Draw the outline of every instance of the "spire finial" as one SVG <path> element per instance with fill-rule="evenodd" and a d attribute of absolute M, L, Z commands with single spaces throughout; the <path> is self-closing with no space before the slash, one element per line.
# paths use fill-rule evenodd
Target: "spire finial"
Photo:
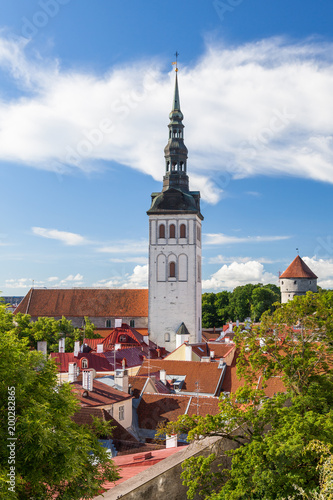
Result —
<path fill-rule="evenodd" d="M 171 64 L 176 66 L 175 71 L 177 74 L 178 70 L 178 56 L 180 55 L 177 50 L 175 54 L 176 60 L 175 62 L 171 62 L 173 63 Z"/>

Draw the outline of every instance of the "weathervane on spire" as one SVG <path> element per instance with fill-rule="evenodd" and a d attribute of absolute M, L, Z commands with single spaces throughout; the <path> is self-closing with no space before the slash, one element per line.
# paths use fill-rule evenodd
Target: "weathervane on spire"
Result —
<path fill-rule="evenodd" d="M 176 55 L 176 61 L 171 63 L 173 64 L 171 65 L 176 65 L 175 71 L 177 74 L 178 70 L 178 58 L 179 54 L 176 50 L 175 57 Z"/>

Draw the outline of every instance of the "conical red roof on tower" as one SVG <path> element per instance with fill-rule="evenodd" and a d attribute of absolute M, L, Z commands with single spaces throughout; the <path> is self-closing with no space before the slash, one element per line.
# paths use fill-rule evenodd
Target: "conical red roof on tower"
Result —
<path fill-rule="evenodd" d="M 297 256 L 285 271 L 281 274 L 280 279 L 285 278 L 310 278 L 317 279 L 317 277 L 305 263 L 298 255 Z"/>

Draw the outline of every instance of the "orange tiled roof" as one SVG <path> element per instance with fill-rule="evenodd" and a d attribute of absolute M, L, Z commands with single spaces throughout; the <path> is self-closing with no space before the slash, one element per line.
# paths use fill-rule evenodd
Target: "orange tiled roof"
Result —
<path fill-rule="evenodd" d="M 79 425 L 84 425 L 93 426 L 93 418 L 98 418 L 103 421 L 107 422 L 111 422 L 112 427 L 112 431 L 110 431 L 113 440 L 124 440 L 128 441 L 137 442 L 137 439 L 133 436 L 116 420 L 104 409 L 100 408 L 88 407 L 81 407 L 81 409 L 73 415 L 72 419 Z"/>
<path fill-rule="evenodd" d="M 33 316 L 66 317 L 82 317 L 86 316 L 93 317 L 148 317 L 148 289 L 79 289 L 31 289 L 16 309 L 15 313 L 19 312 Z"/>
<path fill-rule="evenodd" d="M 71 384 L 71 388 L 78 398 L 82 407 L 97 407 L 112 404 L 126 400 L 133 397 L 129 394 L 113 388 L 106 384 L 95 380 L 93 382 L 93 390 L 88 392 L 88 397 L 83 397 L 83 393 L 87 392 L 83 390 L 82 386 L 82 382 L 75 382 Z"/>
<path fill-rule="evenodd" d="M 155 394 L 143 394 L 137 410 L 138 415 L 139 427 L 145 429 L 156 429 L 159 423 L 164 423 L 177 420 L 178 417 L 185 414 L 192 415 L 199 415 L 204 416 L 208 414 L 213 415 L 217 414 L 219 411 L 218 403 L 219 399 L 215 397 L 200 397 L 186 395 L 174 394 L 167 395 Z"/>
<path fill-rule="evenodd" d="M 305 263 L 298 255 L 284 272 L 280 275 L 280 279 L 285 278 L 308 278 L 317 279 L 317 277 Z"/>
<path fill-rule="evenodd" d="M 148 371 L 152 374 L 157 373 L 163 368 L 166 372 L 167 376 L 170 375 L 186 376 L 185 380 L 182 386 L 182 392 L 196 392 L 214 395 L 218 393 L 221 381 L 222 371 L 218 362 L 210 362 L 184 361 L 166 360 L 154 359 L 149 361 L 145 360 L 140 369 L 137 375 L 148 375 Z"/>

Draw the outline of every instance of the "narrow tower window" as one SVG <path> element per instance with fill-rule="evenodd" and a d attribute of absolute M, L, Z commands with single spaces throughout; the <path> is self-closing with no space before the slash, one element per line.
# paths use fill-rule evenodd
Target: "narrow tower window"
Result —
<path fill-rule="evenodd" d="M 175 235 L 175 225 L 173 224 L 171 224 L 169 228 L 169 238 L 173 238 L 177 237 Z"/>
<path fill-rule="evenodd" d="M 175 262 L 170 262 L 169 267 L 169 277 L 175 277 L 176 275 L 176 266 Z"/>
<path fill-rule="evenodd" d="M 186 238 L 186 228 L 185 224 L 181 224 L 180 227 L 180 238 Z"/>
<path fill-rule="evenodd" d="M 164 240 L 165 236 L 165 225 L 163 224 L 162 223 L 159 227 L 159 238 L 163 238 Z"/>

